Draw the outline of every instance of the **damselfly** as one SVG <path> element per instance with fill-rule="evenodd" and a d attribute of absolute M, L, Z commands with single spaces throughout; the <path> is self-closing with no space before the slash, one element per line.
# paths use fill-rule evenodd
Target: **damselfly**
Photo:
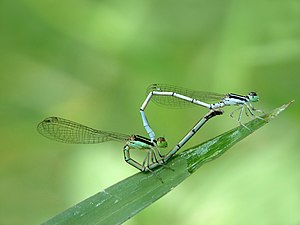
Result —
<path fill-rule="evenodd" d="M 148 171 L 164 163 L 159 148 L 166 148 L 168 144 L 164 137 L 160 137 L 152 141 L 150 139 L 143 137 L 139 135 L 128 135 L 120 133 L 103 131 L 91 128 L 87 126 L 65 119 L 57 117 L 49 117 L 40 122 L 37 127 L 38 132 L 44 136 L 50 139 L 61 142 L 75 144 L 95 144 L 108 141 L 118 141 L 125 142 L 125 145 L 123 149 L 125 161 L 136 168 L 143 172 Z M 138 162 L 130 157 L 130 149 L 147 150 L 147 155 L 142 163 Z"/>
<path fill-rule="evenodd" d="M 233 117 L 233 113 L 238 110 L 240 110 L 237 120 L 241 126 L 242 125 L 248 129 L 241 121 L 244 111 L 247 116 L 263 119 L 255 114 L 255 112 L 262 112 L 261 110 L 257 110 L 252 106 L 252 102 L 256 102 L 260 99 L 256 92 L 251 92 L 246 96 L 231 93 L 227 94 L 220 94 L 209 92 L 197 91 L 176 86 L 172 85 L 164 84 L 154 84 L 149 86 L 147 90 L 147 95 L 146 99 L 142 105 L 140 109 L 143 124 L 151 140 L 155 140 L 155 135 L 149 124 L 145 115 L 144 111 L 148 104 L 150 100 L 153 100 L 155 103 L 172 108 L 176 108 L 187 107 L 194 105 L 199 105 L 207 108 L 213 110 L 219 109 L 225 106 L 240 106 L 232 112 L 231 112 L 230 116 Z"/>

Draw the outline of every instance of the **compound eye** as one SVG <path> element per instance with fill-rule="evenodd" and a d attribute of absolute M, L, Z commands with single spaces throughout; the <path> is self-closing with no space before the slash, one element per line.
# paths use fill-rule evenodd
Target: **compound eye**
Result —
<path fill-rule="evenodd" d="M 157 146 L 163 148 L 167 147 L 168 145 L 168 144 L 165 138 L 163 137 L 158 137 L 157 140 Z"/>
<path fill-rule="evenodd" d="M 256 92 L 250 92 L 248 95 L 249 98 L 251 102 L 257 102 L 259 99 L 259 97 Z"/>

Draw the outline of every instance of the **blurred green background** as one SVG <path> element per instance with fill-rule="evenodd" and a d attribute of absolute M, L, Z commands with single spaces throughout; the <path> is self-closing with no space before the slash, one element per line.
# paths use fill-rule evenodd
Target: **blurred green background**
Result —
<path fill-rule="evenodd" d="M 174 224 L 245 224 L 300 224 L 300 172 L 299 126 L 300 38 L 300 2 L 296 0 L 278 1 L 257 0 L 251 1 L 209 1 L 205 0 L 169 1 L 140 1 L 136 0 L 92 1 L 23 0 L 15 1 L 1 0 L 0 5 L 0 138 L 1 142 L 0 161 L 0 225 L 39 224 L 67 208 L 138 171 L 123 161 L 122 143 L 105 143 L 97 145 L 70 145 L 53 142 L 39 135 L 36 130 L 36 124 L 46 117 L 55 115 L 73 120 L 99 129 L 145 135 L 138 110 L 144 100 L 146 87 L 153 83 L 169 83 L 194 89 L 224 93 L 231 92 L 245 94 L 251 91 L 257 91 L 262 99 L 255 106 L 267 112 L 293 99 L 295 103 L 275 120 L 235 146 L 221 158 L 208 164 L 166 196 L 125 223 L 127 225 Z M 148 118 L 157 135 L 165 135 L 172 147 L 207 110 L 200 108 L 170 110 L 151 104 L 147 109 Z M 209 122 L 184 148 L 195 145 L 237 126 L 236 122 L 229 117 L 230 108 L 226 108 L 226 114 Z"/>

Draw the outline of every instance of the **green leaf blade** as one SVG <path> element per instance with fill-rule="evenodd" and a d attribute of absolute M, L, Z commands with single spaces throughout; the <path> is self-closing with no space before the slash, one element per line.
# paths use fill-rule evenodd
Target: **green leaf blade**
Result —
<path fill-rule="evenodd" d="M 233 129 L 201 144 L 191 148 L 177 155 L 167 164 L 171 169 L 161 167 L 155 170 L 155 174 L 151 173 L 138 173 L 119 182 L 72 207 L 52 218 L 43 224 L 51 225 L 56 224 L 121 224 L 166 194 L 187 178 L 201 166 L 205 163 L 215 159 L 222 155 L 232 146 L 270 121 L 289 106 L 291 102 L 274 110 L 270 113 L 263 116 L 262 119 L 255 119 L 245 124 L 249 129 L 242 126 Z"/>

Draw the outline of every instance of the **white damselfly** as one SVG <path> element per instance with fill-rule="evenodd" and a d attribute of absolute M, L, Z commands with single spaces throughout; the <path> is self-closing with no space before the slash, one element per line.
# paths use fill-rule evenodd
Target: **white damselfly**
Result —
<path fill-rule="evenodd" d="M 239 124 L 247 128 L 241 121 L 243 113 L 250 117 L 258 118 L 263 119 L 255 114 L 255 112 L 262 112 L 261 110 L 257 110 L 252 106 L 252 102 L 256 102 L 260 99 L 256 92 L 251 92 L 247 95 L 240 95 L 231 93 L 227 94 L 220 94 L 209 92 L 197 91 L 176 86 L 172 85 L 164 84 L 152 84 L 147 90 L 147 96 L 140 109 L 143 124 L 151 140 L 154 141 L 155 139 L 155 134 L 150 126 L 148 122 L 144 111 L 148 104 L 150 100 L 151 100 L 160 105 L 165 106 L 171 108 L 177 108 L 188 107 L 194 105 L 198 105 L 207 108 L 211 110 L 215 110 L 220 109 L 226 106 L 238 106 L 238 108 L 232 112 L 231 112 L 230 116 L 233 117 L 233 113 L 239 110 L 239 112 L 237 120 Z"/>
<path fill-rule="evenodd" d="M 81 124 L 65 119 L 58 117 L 48 117 L 38 124 L 37 128 L 38 132 L 49 139 L 65 143 L 76 144 L 95 144 L 110 141 L 118 141 L 125 142 L 125 145 L 123 149 L 125 161 L 136 168 L 143 172 L 149 171 L 156 174 L 151 170 L 159 166 L 165 166 L 165 164 L 188 140 L 210 119 L 218 115 L 220 115 L 224 112 L 220 110 L 212 110 L 197 122 L 194 127 L 180 140 L 178 144 L 165 155 L 163 156 L 160 151 L 160 148 L 165 148 L 169 145 L 164 137 L 160 137 L 154 140 L 151 140 L 145 137 L 138 135 L 128 135 L 120 133 L 97 130 Z M 131 158 L 130 149 L 146 150 L 147 154 L 142 164 Z"/>

